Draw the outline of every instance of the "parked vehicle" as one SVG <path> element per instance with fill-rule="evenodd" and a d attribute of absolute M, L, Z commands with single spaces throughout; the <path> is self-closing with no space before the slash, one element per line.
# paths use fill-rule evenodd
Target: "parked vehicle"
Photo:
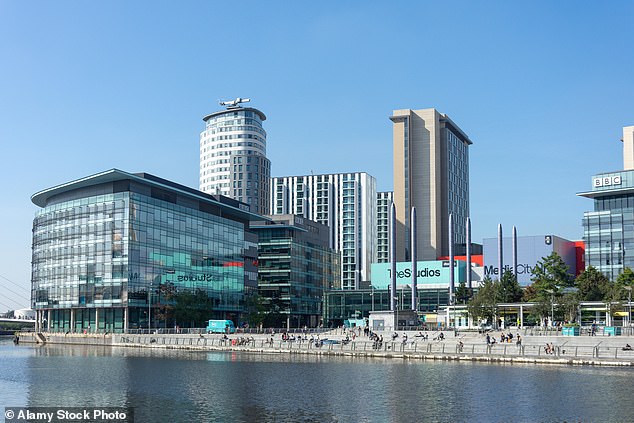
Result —
<path fill-rule="evenodd" d="M 236 328 L 232 320 L 209 320 L 206 329 L 207 333 L 221 333 L 232 334 L 236 332 Z"/>

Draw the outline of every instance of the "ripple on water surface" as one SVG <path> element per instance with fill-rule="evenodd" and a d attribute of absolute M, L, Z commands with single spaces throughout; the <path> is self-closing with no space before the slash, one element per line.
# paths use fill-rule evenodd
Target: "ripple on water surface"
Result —
<path fill-rule="evenodd" d="M 0 390 L 3 405 L 58 406 L 129 406 L 134 408 L 137 421 L 302 422 L 520 421 L 632 421 L 634 416 L 630 395 L 634 387 L 634 373 L 631 369 L 503 364 L 409 361 L 398 359 L 374 359 L 286 355 L 151 350 L 145 349 L 60 346 L 15 346 L 0 341 Z"/>

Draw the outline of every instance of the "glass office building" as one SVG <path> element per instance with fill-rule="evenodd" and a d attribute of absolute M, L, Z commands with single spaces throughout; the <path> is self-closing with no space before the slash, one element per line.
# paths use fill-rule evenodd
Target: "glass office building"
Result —
<path fill-rule="evenodd" d="M 368 318 L 370 311 L 385 311 L 390 310 L 390 300 L 389 289 L 365 289 L 353 291 L 330 290 L 325 293 L 324 300 L 324 327 L 337 327 L 343 324 L 346 319 Z M 449 288 L 427 288 L 417 290 L 417 310 L 420 316 L 429 313 L 436 313 L 448 305 L 449 295 Z M 398 311 L 407 311 L 411 309 L 411 290 L 408 286 L 397 287 L 397 296 L 396 307 Z"/>
<path fill-rule="evenodd" d="M 585 264 L 596 268 L 614 282 L 625 267 L 634 268 L 634 169 L 595 175 L 592 179 L 592 190 L 576 194 L 594 200 L 594 211 L 585 212 L 583 219 L 585 250 Z"/>
<path fill-rule="evenodd" d="M 329 247 L 329 227 L 294 215 L 271 215 L 272 222 L 253 223 L 252 228 L 258 235 L 258 289 L 265 305 L 269 311 L 277 313 L 281 320 L 277 322 L 267 322 L 269 326 L 315 327 L 322 322 L 322 302 L 325 289 L 331 289 L 340 285 L 340 253 Z"/>
<path fill-rule="evenodd" d="M 41 191 L 32 197 L 33 203 L 41 207 L 33 222 L 32 300 L 38 326 L 42 330 L 57 331 L 125 331 L 130 328 L 142 328 L 173 325 L 177 323 L 161 321 L 156 312 L 166 301 L 161 296 L 161 287 L 170 286 L 177 292 L 201 290 L 210 298 L 209 318 L 232 319 L 237 325 L 245 317 L 245 297 L 257 290 L 257 237 L 248 230 L 249 221 L 263 218 L 249 212 L 247 205 L 225 197 L 209 195 L 148 174 L 130 174 L 115 169 Z"/>

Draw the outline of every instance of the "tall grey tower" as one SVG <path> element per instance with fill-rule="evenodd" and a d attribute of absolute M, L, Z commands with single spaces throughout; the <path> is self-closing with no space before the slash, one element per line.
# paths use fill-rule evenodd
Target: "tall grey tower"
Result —
<path fill-rule="evenodd" d="M 227 109 L 204 116 L 205 128 L 200 135 L 200 173 L 199 190 L 211 194 L 221 194 L 249 204 L 252 212 L 269 215 L 270 175 L 270 162 L 266 156 L 266 133 L 261 123 L 267 118 L 262 112 L 254 108 L 240 106 L 241 103 L 251 100 L 239 98 L 235 100 L 219 103 Z"/>
<path fill-rule="evenodd" d="M 446 115 L 431 108 L 420 110 L 407 109 L 395 110 L 390 118 L 393 122 L 394 200 L 397 211 L 397 261 L 411 261 L 410 231 L 411 233 L 410 212 L 411 207 L 417 207 L 417 260 L 434 260 L 449 253 L 449 214 L 454 215 L 453 237 L 454 243 L 466 243 L 465 223 L 469 213 L 469 153 L 468 148 L 472 143 L 468 136 Z"/>

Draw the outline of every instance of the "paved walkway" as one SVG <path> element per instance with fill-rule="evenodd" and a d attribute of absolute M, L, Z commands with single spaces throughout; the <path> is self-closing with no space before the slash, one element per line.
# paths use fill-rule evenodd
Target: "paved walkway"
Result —
<path fill-rule="evenodd" d="M 221 334 L 43 334 L 47 343 L 60 344 L 83 344 L 128 347 L 228 351 L 245 351 L 263 353 L 286 353 L 418 359 L 511 362 L 526 363 L 634 366 L 634 351 L 622 349 L 628 344 L 634 346 L 634 337 L 622 336 L 581 336 L 577 337 L 551 336 L 522 336 L 521 346 L 516 344 L 516 333 L 512 342 L 500 342 L 501 331 L 489 333 L 490 338 L 495 337 L 498 343 L 486 345 L 486 335 L 473 332 L 442 332 L 445 336 L 441 339 L 439 331 L 422 332 L 423 338 L 420 332 L 398 332 L 399 336 L 392 339 L 393 332 L 384 331 L 376 334 L 383 337 L 383 343 L 378 343 L 363 335 L 352 337 L 351 333 L 339 329 L 319 334 L 319 344 L 316 335 L 303 335 L 301 341 L 297 333 L 294 340 L 282 340 L 282 334 L 230 334 L 226 338 Z M 21 338 L 21 342 L 36 342 L 35 335 L 26 333 Z"/>

